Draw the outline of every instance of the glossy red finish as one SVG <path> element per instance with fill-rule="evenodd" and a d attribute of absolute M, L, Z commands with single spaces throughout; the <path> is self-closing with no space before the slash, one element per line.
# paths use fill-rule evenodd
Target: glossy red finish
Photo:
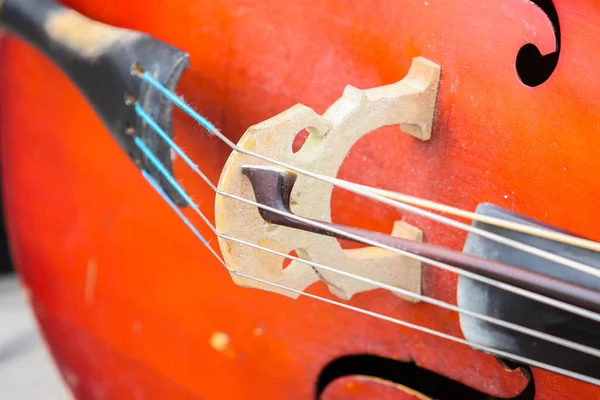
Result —
<path fill-rule="evenodd" d="M 65 75 L 30 47 L 11 38 L 3 49 L 0 82 L 2 180 L 12 253 L 45 335 L 66 382 L 79 399 L 167 398 L 172 399 L 310 399 L 320 370 L 338 356 L 365 353 L 414 362 L 421 366 L 494 396 L 515 396 L 527 383 L 520 371 L 506 372 L 494 358 L 458 344 L 304 298 L 293 300 L 270 293 L 236 287 L 223 269 L 142 178 Z M 69 0 L 68 5 L 102 22 L 146 31 L 191 53 L 191 64 L 177 91 L 232 139 L 238 139 L 247 127 L 300 102 L 320 112 L 340 96 L 345 84 L 366 88 L 401 80 L 415 56 L 421 55 L 443 66 L 433 140 L 424 144 L 390 127 L 367 136 L 356 145 L 341 168 L 340 177 L 469 209 L 486 200 L 595 239 L 600 239 L 597 202 L 600 193 L 597 151 L 600 147 L 599 82 L 600 53 L 596 53 L 600 7 L 587 0 L 557 2 L 564 44 L 557 70 L 546 83 L 533 89 L 520 83 L 513 64 L 519 47 L 532 40 L 545 52 L 554 49 L 550 23 L 540 10 L 525 0 L 454 0 L 345 2 L 341 0 L 262 1 L 150 0 L 143 2 Z M 461 249 L 465 234 L 336 190 L 333 203 L 334 221 L 387 231 L 394 220 L 402 218 L 426 231 L 426 241 Z M 380 289 L 355 296 L 349 303 L 462 337 L 456 314 L 425 304 L 410 304 Z M 215 182 L 230 151 L 181 113 L 175 113 L 175 138 Z M 533 368 L 537 399 L 590 399 L 600 397 L 600 388 Z M 412 398 L 398 387 L 347 378 L 326 388 L 327 398 L 354 398 L 353 385 L 360 385 L 371 398 Z M 424 272 L 424 294 L 456 303 L 456 276 L 427 266 Z M 212 219 L 214 194 L 177 160 L 175 172 Z M 331 296 L 321 282 L 310 288 L 311 293 Z"/>

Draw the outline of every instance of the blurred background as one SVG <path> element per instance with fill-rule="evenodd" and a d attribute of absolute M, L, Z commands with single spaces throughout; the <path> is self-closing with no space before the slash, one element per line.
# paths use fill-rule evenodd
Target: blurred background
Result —
<path fill-rule="evenodd" d="M 61 400 L 70 398 L 57 369 L 41 337 L 33 315 L 23 294 L 17 277 L 4 262 L 7 260 L 3 257 L 3 271 L 0 275 L 0 400 Z"/>
<path fill-rule="evenodd" d="M 25 298 L 16 273 L 11 262 L 4 220 L 3 208 L 0 206 L 0 400 L 62 400 L 71 398 L 65 386 L 40 334 L 34 317 Z M 0 32 L 0 48 L 2 45 L 2 32 Z M 0 191 L 2 190 L 0 178 Z"/>

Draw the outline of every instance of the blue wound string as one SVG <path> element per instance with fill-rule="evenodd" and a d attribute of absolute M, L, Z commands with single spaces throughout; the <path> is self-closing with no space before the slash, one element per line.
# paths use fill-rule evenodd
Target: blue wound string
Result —
<path fill-rule="evenodd" d="M 174 188 L 184 199 L 189 206 L 208 223 L 208 221 L 197 205 L 185 191 L 183 188 L 169 172 L 153 153 L 143 142 L 139 137 L 134 138 L 135 143 L 142 152 L 159 171 L 169 182 Z M 160 195 L 167 200 L 170 206 L 176 210 L 178 214 L 188 226 L 193 227 L 189 221 L 181 212 L 175 204 L 171 201 L 163 190 L 158 186 L 154 180 L 152 182 L 155 189 L 159 190 Z M 209 242 L 202 237 L 198 232 L 197 234 L 201 238 L 202 243 L 208 247 L 218 259 L 222 261 L 209 244 Z M 194 228 L 191 228 L 196 232 L 198 231 Z M 147 172 L 143 171 L 147 176 Z"/>
<path fill-rule="evenodd" d="M 208 242 L 203 236 L 182 212 L 179 208 L 166 194 L 154 179 L 143 169 L 142 174 L 150 184 L 169 205 L 173 210 L 194 234 L 205 246 L 210 247 Z"/>
<path fill-rule="evenodd" d="M 148 72 L 143 72 L 142 78 L 162 93 L 166 97 L 188 114 L 204 127 L 210 132 L 214 132 L 217 131 L 216 127 L 209 121 L 194 110 L 187 104 L 178 96 L 174 93 L 166 88 L 161 83 L 151 76 Z"/>
<path fill-rule="evenodd" d="M 152 128 L 173 150 L 195 171 L 199 171 L 199 168 L 183 151 L 156 122 L 140 105 L 139 103 L 135 103 L 135 110 L 138 116 Z M 146 148 L 148 151 L 150 150 Z"/>
<path fill-rule="evenodd" d="M 177 191 L 184 199 L 189 205 L 195 208 L 197 207 L 193 201 L 181 186 L 158 159 L 154 154 L 143 142 L 139 137 L 135 137 L 134 142 L 142 152 L 159 171 L 169 182 Z"/>

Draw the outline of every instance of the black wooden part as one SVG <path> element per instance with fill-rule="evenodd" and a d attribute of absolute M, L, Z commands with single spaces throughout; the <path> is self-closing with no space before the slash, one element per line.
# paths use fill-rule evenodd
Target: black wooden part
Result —
<path fill-rule="evenodd" d="M 132 74 L 132 68 L 136 63 L 170 90 L 174 90 L 179 78 L 190 62 L 188 54 L 170 45 L 143 33 L 107 26 L 103 29 L 98 29 L 95 21 L 88 20 L 84 25 L 64 26 L 71 30 L 61 35 L 52 34 L 48 27 L 50 21 L 58 16 L 75 13 L 51 0 L 2 0 L 0 4 L 0 25 L 33 45 L 58 65 L 76 85 L 99 116 L 119 145 L 140 168 L 148 171 L 173 201 L 180 206 L 185 206 L 186 202 L 141 152 L 133 141 L 135 136 L 140 137 L 168 170 L 172 173 L 171 151 L 168 145 L 146 124 L 138 118 L 132 105 L 126 103 L 127 96 L 138 101 L 147 113 L 172 137 L 171 104 L 155 89 L 140 78 Z M 121 34 L 107 40 L 106 29 Z M 75 40 L 79 36 L 86 39 Z M 73 44 L 78 41 L 82 45 Z"/>
<path fill-rule="evenodd" d="M 595 348 L 600 350 L 600 323 L 512 293 L 460 276 L 457 291 L 459 307 L 517 324 Z M 501 327 L 461 314 L 460 321 L 464 335 L 469 342 L 490 347 L 512 353 L 596 378 L 600 378 L 600 359 L 593 356 Z M 600 291 L 600 279 L 590 275 L 469 233 L 463 252 L 488 259 L 519 266 L 526 269 L 586 287 L 590 289 Z M 591 266 L 600 269 L 600 254 L 594 251 L 474 221 L 474 226 Z M 485 203 L 478 206 L 476 213 L 534 226 L 543 227 L 564 233 L 559 229 L 519 215 L 494 205 Z"/>

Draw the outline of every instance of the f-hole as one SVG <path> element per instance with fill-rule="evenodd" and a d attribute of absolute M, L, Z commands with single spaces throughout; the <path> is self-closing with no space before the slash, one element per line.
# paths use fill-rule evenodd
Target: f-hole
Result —
<path fill-rule="evenodd" d="M 410 362 L 403 362 L 373 355 L 362 354 L 344 356 L 334 360 L 324 367 L 319 375 L 315 389 L 315 400 L 321 400 L 321 396 L 329 384 L 341 377 L 357 375 L 374 377 L 398 384 L 432 398 L 443 400 L 459 399 L 464 400 L 499 400 L 500 398 L 491 396 L 428 370 L 421 368 Z M 533 400 L 535 396 L 535 385 L 532 377 L 521 393 L 510 399 L 517 400 Z M 530 371 L 526 371 L 528 376 L 532 376 Z"/>
<path fill-rule="evenodd" d="M 546 55 L 542 55 L 537 46 L 531 43 L 526 44 L 522 46 L 517 55 L 516 62 L 516 71 L 521 81 L 526 85 L 532 87 L 540 85 L 548 80 L 554 71 L 558 63 L 561 47 L 561 33 L 558 14 L 552 0 L 528 0 L 536 5 L 546 14 L 552 25 L 555 37 L 556 47 L 555 51 Z"/>

